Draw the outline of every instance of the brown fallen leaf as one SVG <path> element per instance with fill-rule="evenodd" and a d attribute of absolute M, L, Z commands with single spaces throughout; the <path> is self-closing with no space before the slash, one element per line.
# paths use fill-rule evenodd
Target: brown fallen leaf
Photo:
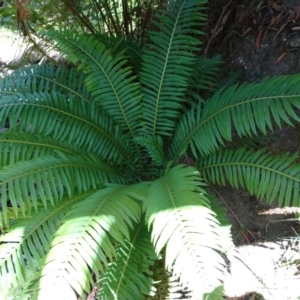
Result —
<path fill-rule="evenodd" d="M 293 20 L 295 23 L 300 17 L 300 6 L 296 6 L 298 7 L 294 7 L 293 9 L 295 13 L 295 16 Z"/>
<path fill-rule="evenodd" d="M 261 29 L 258 34 L 256 38 L 255 44 L 256 46 L 257 51 L 259 49 L 261 37 L 264 31 L 264 29 Z"/>
<path fill-rule="evenodd" d="M 286 55 L 286 52 L 283 52 L 277 59 L 275 63 L 276 64 L 277 64 L 281 61 L 283 60 Z"/>
<path fill-rule="evenodd" d="M 276 16 L 272 16 L 272 17 L 271 21 L 269 25 L 265 31 L 263 37 L 263 41 L 265 37 L 271 27 L 272 26 L 278 23 L 280 20 L 282 13 L 281 13 Z"/>
<path fill-rule="evenodd" d="M 276 11 L 281 12 L 285 10 L 285 8 L 281 5 L 277 4 L 272 1 L 268 1 L 268 4 L 270 8 Z"/>
<path fill-rule="evenodd" d="M 285 24 L 284 22 L 283 26 L 282 24 L 279 30 L 277 32 L 274 38 L 273 39 L 274 42 L 277 37 L 286 26 L 288 23 L 287 21 Z"/>

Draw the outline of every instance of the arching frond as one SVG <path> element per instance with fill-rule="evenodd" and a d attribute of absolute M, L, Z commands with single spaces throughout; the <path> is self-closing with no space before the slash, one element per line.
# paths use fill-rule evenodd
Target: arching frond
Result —
<path fill-rule="evenodd" d="M 1 283 L 0 288 L 0 295 L 1 299 L 7 299 L 11 292 L 17 290 L 21 294 L 24 286 L 28 285 L 30 281 L 37 278 L 31 272 L 37 273 L 41 267 L 41 261 L 49 249 L 51 244 L 52 239 L 55 235 L 57 230 L 63 222 L 64 215 L 70 207 L 79 201 L 89 196 L 93 192 L 90 192 L 79 195 L 74 195 L 71 199 L 67 198 L 62 201 L 56 206 L 48 209 L 40 208 L 38 212 L 33 212 L 32 215 L 26 218 L 16 220 L 11 227 L 9 232 L 0 235 L 0 279 Z M 10 296 L 16 297 L 16 293 Z"/>
<path fill-rule="evenodd" d="M 60 142 L 51 138 L 52 137 L 37 134 L 33 135 L 29 133 L 23 132 L 14 132 L 8 131 L 4 134 L 0 134 L 0 169 L 4 166 L 13 164 L 21 160 L 29 160 L 36 157 L 47 155 L 51 155 L 55 156 L 57 152 L 62 152 L 68 154 L 72 154 L 77 155 L 85 153 L 83 150 L 73 146 L 68 143 Z"/>
<path fill-rule="evenodd" d="M 125 245 L 119 245 L 116 250 L 117 256 L 116 261 L 110 264 L 109 266 L 101 276 L 99 282 L 100 288 L 99 297 L 104 300 L 111 299 L 144 299 L 145 296 L 153 296 L 155 292 L 155 289 L 153 285 L 152 272 L 149 268 L 152 266 L 157 258 L 152 244 L 150 238 L 150 234 L 142 221 L 140 224 L 136 225 L 130 236 L 131 240 L 125 240 Z"/>
<path fill-rule="evenodd" d="M 220 270 L 223 268 L 223 259 L 216 250 L 222 251 L 219 241 L 218 231 L 219 225 L 213 213 L 209 208 L 209 204 L 204 191 L 201 187 L 202 184 L 198 173 L 195 168 L 178 165 L 169 171 L 161 178 L 154 181 L 150 188 L 148 197 L 145 202 L 146 218 L 149 227 L 153 227 L 151 237 L 157 253 L 159 253 L 163 247 L 166 247 L 166 268 L 173 273 L 174 278 L 179 278 L 181 285 L 191 291 L 197 298 L 219 286 L 222 275 Z"/>
<path fill-rule="evenodd" d="M 66 31 L 61 32 L 52 32 L 49 36 L 55 38 L 58 46 L 67 56 L 71 61 L 78 65 L 78 69 L 83 69 L 87 74 L 85 81 L 86 86 L 93 96 L 93 102 L 102 107 L 124 131 L 128 130 L 133 137 L 140 124 L 139 120 L 141 112 L 141 106 L 140 102 L 141 98 L 140 88 L 138 84 L 134 82 L 134 77 L 132 77 L 130 67 L 123 68 L 126 61 L 123 55 L 112 57 L 109 50 L 96 39 L 91 36 L 84 36 Z"/>
<path fill-rule="evenodd" d="M 261 199 L 265 198 L 270 203 L 276 199 L 280 205 L 287 206 L 291 204 L 298 207 L 300 204 L 300 164 L 295 162 L 298 156 L 297 154 L 290 156 L 286 155 L 274 155 L 262 149 L 254 151 L 242 148 L 235 150 L 228 150 L 217 152 L 207 157 L 200 159 L 198 170 L 207 180 L 217 184 L 224 184 L 228 182 L 235 188 L 243 187 L 247 189 L 251 195 L 255 195 Z"/>
<path fill-rule="evenodd" d="M 294 109 L 300 108 L 300 79 L 299 75 L 292 75 L 266 79 L 258 83 L 244 84 L 239 86 L 235 85 L 224 91 L 220 90 L 213 95 L 205 104 L 203 110 L 201 108 L 196 111 L 193 107 L 190 112 L 186 113 L 178 125 L 174 136 L 174 140 L 171 146 L 171 152 L 176 157 L 189 143 L 195 156 L 199 153 L 204 156 L 216 150 L 220 145 L 224 145 L 225 140 L 232 141 L 232 129 L 233 125 L 239 137 L 258 135 L 259 131 L 266 135 L 268 129 L 273 130 L 275 124 L 281 128 L 282 121 L 292 126 L 291 120 L 300 120 Z"/>
<path fill-rule="evenodd" d="M 98 272 L 108 266 L 108 260 L 111 261 L 116 257 L 116 252 L 113 244 L 115 240 L 126 247 L 125 239 L 130 239 L 129 228 L 133 228 L 133 223 L 139 220 L 141 211 L 139 206 L 129 195 L 131 188 L 130 186 L 116 186 L 102 189 L 73 206 L 67 214 L 51 245 L 51 249 L 45 259 L 44 267 L 41 271 L 41 277 L 39 283 L 39 289 L 36 299 L 52 298 L 63 299 L 76 299 L 75 291 L 80 295 L 84 291 L 89 292 L 90 286 L 93 282 L 91 271 L 98 278 Z"/>
<path fill-rule="evenodd" d="M 191 65 L 195 60 L 195 56 L 191 53 L 200 45 L 198 40 L 189 35 L 192 31 L 196 33 L 201 33 L 193 29 L 201 24 L 205 19 L 204 15 L 199 11 L 204 8 L 200 5 L 206 2 L 201 0 L 193 2 L 182 0 L 178 1 L 172 0 L 165 4 L 165 8 L 157 15 L 158 21 L 154 23 L 159 30 L 150 33 L 150 38 L 152 42 L 148 49 L 144 51 L 142 67 L 140 74 L 140 79 L 143 86 L 143 91 L 144 95 L 143 102 L 144 117 L 146 122 L 144 133 L 151 135 L 170 135 L 170 131 L 175 127 L 175 119 L 178 115 L 188 84 L 188 76 L 191 69 Z"/>
<path fill-rule="evenodd" d="M 19 206 L 24 217 L 28 213 L 32 205 L 37 209 L 37 200 L 41 199 L 45 207 L 49 206 L 50 202 L 53 205 L 59 201 L 66 193 L 70 198 L 76 189 L 78 192 L 87 191 L 91 188 L 97 188 L 107 182 L 122 183 L 128 181 L 120 175 L 119 171 L 114 170 L 111 166 L 107 165 L 96 157 L 67 155 L 60 153 L 60 157 L 46 156 L 34 158 L 28 161 L 20 161 L 13 165 L 6 166 L 0 170 L 0 183 L 2 210 L 0 213 L 0 219 L 4 219 L 6 226 L 8 226 L 8 218 L 7 203 L 9 200 L 14 210 L 17 217 Z"/>
<path fill-rule="evenodd" d="M 38 132 L 45 135 L 51 135 L 52 138 L 60 142 L 67 142 L 77 147 L 105 158 L 118 162 L 128 159 L 133 153 L 130 152 L 130 143 L 127 148 L 123 146 L 127 145 L 126 137 L 127 135 L 120 132 L 118 127 L 113 124 L 112 119 L 105 114 L 95 108 L 93 104 L 82 101 L 78 102 L 76 98 L 71 97 L 66 100 L 65 95 L 54 92 L 50 93 L 38 93 L 20 94 L 2 98 L 0 105 L 0 118 L 1 126 L 3 126 L 6 119 L 8 116 L 11 129 L 23 130 L 33 132 Z"/>
<path fill-rule="evenodd" d="M 175 130 L 173 139 L 171 144 L 170 151 L 169 149 L 171 159 L 176 160 L 186 152 L 189 145 L 193 153 L 197 152 L 193 144 L 190 140 L 184 138 L 188 133 L 192 131 L 192 128 L 194 128 L 201 122 L 201 118 L 203 107 L 203 103 L 199 101 L 197 105 L 193 105 L 182 117 L 180 121 Z"/>
<path fill-rule="evenodd" d="M 83 72 L 79 71 L 75 68 L 68 68 L 64 66 L 55 66 L 51 64 L 43 64 L 41 65 L 35 65 L 15 71 L 8 77 L 4 79 L 4 83 L 7 80 L 13 79 L 15 91 L 23 93 L 33 93 L 37 92 L 48 93 L 55 91 L 70 97 L 70 95 L 86 102 L 91 101 L 91 94 L 87 90 L 84 84 L 85 76 Z"/>

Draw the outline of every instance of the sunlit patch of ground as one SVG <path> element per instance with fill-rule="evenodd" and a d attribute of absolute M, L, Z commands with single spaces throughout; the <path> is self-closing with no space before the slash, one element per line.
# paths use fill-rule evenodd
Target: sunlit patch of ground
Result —
<path fill-rule="evenodd" d="M 19 58 L 25 50 L 28 44 L 24 39 L 24 38 L 19 35 L 4 28 L 0 28 L 0 62 L 8 62 L 13 61 Z"/>
<path fill-rule="evenodd" d="M 273 208 L 261 211 L 258 212 L 259 215 L 266 215 L 281 214 L 281 215 L 296 214 L 296 213 L 300 214 L 300 207 L 284 207 L 280 208 Z"/>
<path fill-rule="evenodd" d="M 27 39 L 23 37 L 16 32 L 4 28 L 0 28 L 0 77 L 7 75 L 14 70 L 24 66 L 24 65 L 29 66 L 31 63 L 44 62 L 45 58 L 52 59 L 57 62 L 60 62 L 62 58 L 59 52 L 49 45 L 44 41 L 35 36 L 30 37 L 35 40 L 34 44 Z M 35 45 L 38 45 L 38 48 L 43 49 L 44 53 L 40 52 Z"/>
<path fill-rule="evenodd" d="M 230 263 L 230 267 L 225 282 L 225 294 L 229 297 L 226 299 L 249 299 L 247 298 L 242 298 L 243 295 L 256 294 L 256 299 L 275 300 L 293 300 L 300 299 L 300 246 L 297 239 L 288 239 L 279 241 L 260 243 L 239 247 L 229 252 L 228 256 Z"/>

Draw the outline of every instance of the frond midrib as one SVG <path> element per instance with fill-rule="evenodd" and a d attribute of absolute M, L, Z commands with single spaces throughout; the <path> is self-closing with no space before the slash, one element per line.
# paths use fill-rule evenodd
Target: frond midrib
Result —
<path fill-rule="evenodd" d="M 116 290 L 116 294 L 117 296 L 121 287 L 122 281 L 122 280 L 124 277 L 125 271 L 128 265 L 129 265 L 128 263 L 131 257 L 131 254 L 134 250 L 135 241 L 137 240 L 140 232 L 143 226 L 142 225 L 144 224 L 140 223 L 138 229 L 135 234 L 135 235 L 131 241 L 130 242 L 130 248 L 128 252 L 128 254 L 126 258 L 126 261 L 124 262 L 124 266 L 121 273 L 120 274 L 120 278 L 118 282 L 118 284 Z"/>
<path fill-rule="evenodd" d="M 258 168 L 267 171 L 271 173 L 275 173 L 283 177 L 289 178 L 290 179 L 294 181 L 296 181 L 300 183 L 300 178 L 294 177 L 283 172 L 278 171 L 280 170 L 275 169 L 265 166 L 258 164 L 253 163 L 249 163 L 243 162 L 244 163 L 236 162 L 232 162 L 228 163 L 223 163 L 211 164 L 208 166 L 201 166 L 197 169 L 201 172 L 202 170 L 206 170 L 212 168 L 226 167 L 237 166 L 245 166 L 249 167 L 253 169 L 253 168 L 257 169 Z"/>
<path fill-rule="evenodd" d="M 168 192 L 169 198 L 171 201 L 174 209 L 177 209 L 178 208 L 175 203 L 171 189 L 170 190 L 169 182 L 165 176 L 163 177 L 162 178 L 162 179 L 166 187 Z"/>
<path fill-rule="evenodd" d="M 186 137 L 175 152 L 174 157 L 177 157 L 180 152 L 181 152 L 183 145 L 184 145 L 189 142 L 199 129 L 201 127 L 212 119 L 217 115 L 226 110 L 231 109 L 238 106 L 244 105 L 248 103 L 264 100 L 271 100 L 275 98 L 283 98 L 288 99 L 300 96 L 295 94 L 296 95 L 283 95 L 269 96 L 256 98 L 233 104 L 226 107 L 222 108 L 201 122 L 193 129 L 191 131 Z"/>
<path fill-rule="evenodd" d="M 60 84 L 60 82 L 58 81 L 56 81 L 48 77 L 42 76 L 38 74 L 34 74 L 30 73 L 25 75 L 27 76 L 25 77 L 34 77 L 43 79 L 56 85 L 59 86 L 68 91 L 72 94 L 73 94 L 80 99 L 81 99 L 86 102 L 90 102 L 89 100 L 83 97 L 83 95 L 77 92 L 73 89 L 71 89 L 66 85 Z"/>
<path fill-rule="evenodd" d="M 0 93 L 3 94 L 1 93 L 8 95 L 17 95 L 18 93 L 18 91 L 1 90 L 0 88 Z"/>
<path fill-rule="evenodd" d="M 86 168 L 90 170 L 98 170 L 99 172 L 99 167 L 94 166 L 90 165 L 87 166 L 87 165 L 83 163 L 80 165 L 81 164 L 67 163 L 62 163 L 64 162 L 61 163 L 54 166 L 50 166 L 43 168 L 39 168 L 38 170 L 34 170 L 26 173 L 27 172 L 24 172 L 17 176 L 11 177 L 9 179 L 1 181 L 0 186 L 1 186 L 17 179 L 25 176 L 29 176 L 34 174 L 39 173 L 46 171 L 52 170 L 53 169 L 69 167 L 76 168 Z M 109 172 L 112 174 L 113 174 L 113 172 Z M 108 172 L 108 170 L 105 171 Z"/>
<path fill-rule="evenodd" d="M 0 236 L 0 241 L 13 244 L 14 246 L 10 253 L 7 253 L 14 264 L 18 263 L 19 265 L 15 266 L 14 273 L 8 275 L 17 276 L 23 276 L 23 274 L 18 274 L 17 270 L 21 267 L 27 268 L 24 264 L 24 258 L 20 260 L 18 258 L 19 252 L 24 252 L 31 251 L 30 247 L 26 241 L 37 238 L 40 244 L 36 248 L 36 244 L 33 249 L 38 252 L 42 250 L 45 254 L 45 252 L 50 245 L 51 241 L 51 236 L 47 236 L 47 238 L 39 239 L 39 228 L 41 228 L 46 224 L 53 224 L 51 220 L 60 215 L 60 212 L 64 211 L 68 207 L 74 204 L 93 193 L 95 191 L 90 191 L 70 198 L 64 200 L 66 201 L 61 201 L 56 207 L 52 207 L 50 212 L 44 209 L 44 214 L 42 211 L 42 218 L 37 209 L 38 218 L 40 221 L 32 226 L 26 226 L 27 222 L 30 222 L 30 219 L 36 215 L 19 219 L 20 222 L 13 225 L 9 232 L 8 231 L 8 236 L 4 235 Z M 24 226 L 23 234 L 18 234 L 18 236 L 13 235 L 13 239 L 10 240 L 9 237 L 10 232 L 14 232 L 14 230 L 18 230 Z M 36 254 L 32 256 L 26 257 L 27 263 L 30 263 L 30 260 L 35 259 L 39 261 L 44 258 L 37 257 Z M 55 223 L 52 230 L 56 227 L 59 224 Z M 3 261 L 3 265 L 7 263 L 7 259 Z M 51 234 L 50 230 L 46 231 Z M 27 224 L 32 224 L 32 222 Z M 47 242 L 44 244 L 45 240 Z"/>
<path fill-rule="evenodd" d="M 55 150 L 56 150 L 70 154 L 77 154 L 79 153 L 73 152 L 65 148 L 59 147 L 50 143 L 35 142 L 25 141 L 18 140 L 2 139 L 0 137 L 0 143 L 7 143 L 18 144 L 31 145 L 39 147 L 39 146 L 43 147 L 52 148 Z"/>
<path fill-rule="evenodd" d="M 114 139 L 113 139 L 111 135 L 110 135 L 99 127 L 90 122 L 85 118 L 81 118 L 73 114 L 69 113 L 64 110 L 61 110 L 54 107 L 40 104 L 37 104 L 37 102 L 33 103 L 22 103 L 21 102 L 22 106 L 29 106 L 43 108 L 54 111 L 80 121 L 97 130 L 100 134 L 105 136 L 122 154 L 123 152 L 124 157 L 126 157 L 127 161 L 131 161 L 129 160 L 130 154 Z M 12 103 L 14 104 L 9 104 L 11 107 L 20 105 L 20 103 Z M 0 105 L 0 108 L 9 106 L 6 104 L 2 105 Z"/>
<path fill-rule="evenodd" d="M 176 30 L 179 17 L 181 14 L 182 9 L 184 5 L 184 2 L 183 2 L 178 13 L 176 17 L 176 22 L 174 22 L 173 30 L 171 36 L 169 43 L 167 52 L 166 53 L 164 65 L 163 69 L 163 73 L 160 80 L 159 86 L 155 103 L 156 103 L 154 121 L 152 134 L 155 135 L 156 131 L 157 122 L 158 112 L 159 102 L 162 86 L 164 81 L 166 68 L 168 63 L 170 54 L 170 50 L 172 45 L 173 40 Z"/>
<path fill-rule="evenodd" d="M 112 90 L 118 102 L 120 110 L 121 110 L 123 117 L 130 132 L 132 137 L 134 138 L 134 133 L 130 125 L 122 107 L 121 102 L 117 93 L 109 77 L 105 71 L 95 58 L 92 56 L 83 48 L 78 44 L 77 44 L 70 39 L 67 39 L 62 36 L 59 37 L 62 38 L 66 41 L 72 44 L 78 48 L 86 54 L 99 68 L 102 72 L 109 83 Z M 138 151 L 137 153 L 139 153 Z"/>
<path fill-rule="evenodd" d="M 115 99 L 117 99 L 118 104 L 121 111 L 124 119 L 132 137 L 133 142 L 134 140 L 135 135 L 132 127 L 131 127 L 127 117 L 124 111 L 119 97 L 109 77 L 105 71 L 95 58 L 88 53 L 84 48 L 77 44 L 73 41 L 62 36 L 59 37 L 61 38 L 77 47 L 79 47 L 81 51 L 83 51 L 99 68 L 102 72 L 109 83 L 112 90 L 115 96 Z M 140 167 L 142 164 L 142 160 L 140 151 L 137 143 L 135 141 L 134 144 Z M 125 155 L 123 156 L 127 157 L 129 156 Z"/>
<path fill-rule="evenodd" d="M 90 191 L 68 199 L 67 201 L 63 201 L 58 204 L 53 210 L 52 212 L 48 214 L 45 218 L 28 232 L 23 238 L 23 240 L 25 240 L 33 233 L 46 222 L 54 216 L 60 211 L 69 206 L 73 203 L 75 204 L 75 203 L 84 198 L 85 198 L 94 193 L 93 189 L 92 191 Z"/>

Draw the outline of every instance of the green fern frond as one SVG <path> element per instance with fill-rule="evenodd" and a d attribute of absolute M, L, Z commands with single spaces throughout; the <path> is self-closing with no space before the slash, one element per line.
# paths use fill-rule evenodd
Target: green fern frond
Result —
<path fill-rule="evenodd" d="M 9 76 L 3 79 L 2 85 L 5 81 L 13 82 L 14 91 L 24 93 L 32 93 L 36 92 L 47 93 L 54 91 L 67 95 L 72 95 L 77 98 L 86 102 L 91 101 L 91 94 L 87 90 L 84 84 L 85 76 L 83 72 L 79 71 L 75 68 L 68 68 L 64 66 L 55 66 L 51 64 L 44 64 L 40 65 L 35 65 L 15 71 Z M 6 90 L 8 84 L 6 82 Z M 0 93 L 3 93 L 2 88 Z"/>
<path fill-rule="evenodd" d="M 122 46 L 122 48 L 124 51 L 125 55 L 128 59 L 128 63 L 132 66 L 134 74 L 139 74 L 140 68 L 141 70 L 142 58 L 142 52 L 141 47 L 138 43 L 133 40 L 127 39 L 128 40 L 123 40 L 123 41 L 120 46 Z"/>
<path fill-rule="evenodd" d="M 45 259 L 44 266 L 41 272 L 41 277 L 39 285 L 39 289 L 36 299 L 42 299 L 46 298 L 50 295 L 59 299 L 76 299 L 75 291 L 81 296 L 83 291 L 90 292 L 90 284 L 94 283 L 92 274 L 99 278 L 98 272 L 108 265 L 108 260 L 112 261 L 116 256 L 116 252 L 113 243 L 116 241 L 126 247 L 124 240 L 130 238 L 129 228 L 133 228 L 133 222 L 139 221 L 141 212 L 140 206 L 127 194 L 131 192 L 131 186 L 115 186 L 102 189 L 96 192 L 71 208 L 67 214 L 51 245 L 51 249 Z"/>
<path fill-rule="evenodd" d="M 154 262 L 157 258 L 150 239 L 150 234 L 143 222 L 135 226 L 134 230 L 131 234 L 131 240 L 125 240 L 125 245 L 118 245 L 116 250 L 117 256 L 116 261 L 110 264 L 109 266 L 101 276 L 99 283 L 100 287 L 99 297 L 104 300 L 113 299 L 144 299 L 145 296 L 153 296 L 155 292 L 153 281 L 151 277 L 152 273 L 149 268 L 153 267 Z"/>
<path fill-rule="evenodd" d="M 94 102 L 105 110 L 124 131 L 129 130 L 133 138 L 136 131 L 140 124 L 139 120 L 141 112 L 141 103 L 140 105 L 141 96 L 139 84 L 134 82 L 134 77 L 132 77 L 130 68 L 123 66 L 127 63 L 123 55 L 112 57 L 109 50 L 101 43 L 91 36 L 88 37 L 64 31 L 62 32 L 54 32 L 50 33 L 50 37 L 55 39 L 59 48 L 64 52 L 71 61 L 78 65 L 78 69 L 83 69 L 87 74 L 85 81 L 87 89 L 92 93 Z"/>
<path fill-rule="evenodd" d="M 213 291 L 210 292 L 205 294 L 203 298 L 203 299 L 208 300 L 224 300 L 225 296 L 224 295 L 224 286 L 225 285 L 221 284 L 220 285 L 216 287 Z"/>
<path fill-rule="evenodd" d="M 7 76 L 3 78 L 1 78 L 0 83 L 0 98 L 7 95 L 12 95 L 16 94 L 15 86 L 16 84 L 14 80 L 11 76 Z"/>
<path fill-rule="evenodd" d="M 0 219 L 4 219 L 6 226 L 8 226 L 7 209 L 7 203 L 9 200 L 17 216 L 20 206 L 23 216 L 30 210 L 32 203 L 37 210 L 37 200 L 41 199 L 45 207 L 49 206 L 49 201 L 53 205 L 62 199 L 63 195 L 67 194 L 70 198 L 76 189 L 80 192 L 89 190 L 91 188 L 96 188 L 107 182 L 122 183 L 127 181 L 116 170 L 102 162 L 98 158 L 90 156 L 84 156 L 64 155 L 60 152 L 59 157 L 47 156 L 33 158 L 28 161 L 20 161 L 13 165 L 6 166 L 0 170 L 0 182 L 2 210 L 0 213 Z"/>
<path fill-rule="evenodd" d="M 139 136 L 134 139 L 140 144 L 140 145 L 146 147 L 151 158 L 152 158 L 154 165 L 159 166 L 161 166 L 165 161 L 165 156 L 163 146 L 163 139 L 159 136 Z"/>
<path fill-rule="evenodd" d="M 274 134 L 269 134 L 265 136 L 244 137 L 237 139 L 235 139 L 231 142 L 226 143 L 225 149 L 226 148 L 232 148 L 230 149 L 244 147 L 254 148 L 258 148 L 265 147 L 270 143 L 274 142 L 274 141 L 278 140 L 278 136 L 276 136 L 276 133 L 272 133 Z"/>
<path fill-rule="evenodd" d="M 31 282 L 36 281 L 38 278 L 38 272 L 40 269 L 40 265 L 38 261 L 34 260 L 33 259 L 32 265 L 34 266 L 26 265 L 26 281 L 23 282 L 19 281 L 17 286 L 11 286 L 9 289 L 8 294 L 7 291 L 6 291 L 2 293 L 0 290 L 0 297 L 3 295 L 3 299 L 23 300 L 27 300 L 31 298 L 32 293 L 31 286 Z"/>
<path fill-rule="evenodd" d="M 207 90 L 214 91 L 217 84 L 216 81 L 216 75 L 220 70 L 220 66 L 222 63 L 220 56 L 213 57 L 215 58 L 198 57 L 192 67 L 193 67 L 189 81 L 189 87 L 191 88 L 195 88 L 202 91 Z"/>
<path fill-rule="evenodd" d="M 85 297 L 98 282 L 100 299 L 142 299 L 152 297 L 157 288 L 157 297 L 166 298 L 169 277 L 169 299 L 181 298 L 223 300 L 223 280 L 226 273 L 224 257 L 233 246 L 229 225 L 223 208 L 215 198 L 206 193 L 207 183 L 226 184 L 247 189 L 253 195 L 283 204 L 300 206 L 300 165 L 297 155 L 273 155 L 265 150 L 249 150 L 275 127 L 300 121 L 300 75 L 269 79 L 256 84 L 235 84 L 238 74 L 229 77 L 229 81 L 223 82 L 215 79 L 220 61 L 216 59 L 198 58 L 195 53 L 199 52 L 201 29 L 206 19 L 202 11 L 207 0 L 180 0 L 156 1 L 146 4 L 122 1 L 123 14 L 117 8 L 118 1 L 112 0 L 112 14 L 100 26 L 84 17 L 92 34 L 71 32 L 64 29 L 44 34 L 49 44 L 57 46 L 63 58 L 68 60 L 66 65 L 57 67 L 52 65 L 30 66 L 0 80 L 0 299 L 15 298 L 71 300 Z M 75 4 L 76 8 L 84 8 L 93 15 L 92 7 L 105 3 L 106 7 L 99 14 L 110 13 L 109 1 L 96 1 L 91 6 Z M 97 35 L 95 28 L 106 30 L 116 29 L 120 34 Z M 144 28 L 132 27 L 135 20 L 146 20 Z M 140 43 L 127 38 L 141 36 Z M 152 10 L 160 9 L 155 19 Z M 241 149 L 236 142 L 248 146 Z M 150 43 L 142 47 L 143 39 Z M 195 166 L 177 165 L 182 162 Z M 148 28 L 150 18 L 155 22 Z"/>
<path fill-rule="evenodd" d="M 219 280 L 223 277 L 220 270 L 223 268 L 223 258 L 216 252 L 222 250 L 219 243 L 220 239 L 217 233 L 219 225 L 213 213 L 209 208 L 209 203 L 201 186 L 204 184 L 200 181 L 199 175 L 195 168 L 178 165 L 166 173 L 162 178 L 158 179 L 150 186 L 148 198 L 145 203 L 146 219 L 149 227 L 152 227 L 152 240 L 157 254 L 166 246 L 166 268 L 173 273 L 173 276 L 180 279 L 181 284 L 197 296 L 197 299 L 205 293 L 210 291 L 220 284 Z"/>
<path fill-rule="evenodd" d="M 174 132 L 174 136 L 172 140 L 171 146 L 169 151 L 171 159 L 175 160 L 175 161 L 179 159 L 182 155 L 186 153 L 188 146 L 190 146 L 193 153 L 197 152 L 196 151 L 194 144 L 189 140 L 183 137 L 192 132 L 192 129 L 196 127 L 201 121 L 201 116 L 203 108 L 203 103 L 198 100 L 197 105 L 191 106 L 190 110 L 185 113 L 182 117 Z"/>
<path fill-rule="evenodd" d="M 170 131 L 175 127 L 175 119 L 178 115 L 182 102 L 184 102 L 184 96 L 188 86 L 188 76 L 191 69 L 191 65 L 195 62 L 195 57 L 192 53 L 199 45 L 199 41 L 188 34 L 192 32 L 200 35 L 200 31 L 193 29 L 203 23 L 205 19 L 204 15 L 200 11 L 205 1 L 192 2 L 183 0 L 177 1 L 173 0 L 165 4 L 165 8 L 158 13 L 157 17 L 161 22 L 154 22 L 159 30 L 150 33 L 150 37 L 152 44 L 144 51 L 142 67 L 140 74 L 140 78 L 143 88 L 142 88 L 144 96 L 143 101 L 144 118 L 146 122 L 143 134 L 156 135 L 170 135 Z"/>
<path fill-rule="evenodd" d="M 29 275 L 33 278 L 30 271 L 34 269 L 36 273 L 40 268 L 40 262 L 49 249 L 51 244 L 52 239 L 55 235 L 57 230 L 63 221 L 64 215 L 71 206 L 90 195 L 90 192 L 79 195 L 75 195 L 72 199 L 68 198 L 60 202 L 56 207 L 52 207 L 47 210 L 40 208 L 38 212 L 34 212 L 31 216 L 23 219 L 19 219 L 15 225 L 12 225 L 9 232 L 0 235 L 0 250 L 1 254 L 0 261 L 0 277 L 1 281 L 0 290 L 0 295 L 2 299 L 6 298 L 13 288 L 17 289 L 29 283 Z"/>
<path fill-rule="evenodd" d="M 128 60 L 128 64 L 133 67 L 134 73 L 138 74 L 139 71 L 141 66 L 142 60 L 141 50 L 141 46 L 137 41 L 130 39 L 122 37 L 112 37 L 105 34 L 94 34 L 93 36 L 108 48 L 113 56 L 116 56 L 124 52 L 125 56 Z"/>
<path fill-rule="evenodd" d="M 9 116 L 10 127 L 32 132 L 38 132 L 45 135 L 51 135 L 56 141 L 68 143 L 104 158 L 112 159 L 119 163 L 132 155 L 130 145 L 125 142 L 127 135 L 120 132 L 118 126 L 114 126 L 112 119 L 100 111 L 92 104 L 71 97 L 66 100 L 65 95 L 54 92 L 50 93 L 39 93 L 21 94 L 4 97 L 0 104 L 0 117 L 1 127 Z M 124 149 L 124 143 L 129 147 Z"/>
<path fill-rule="evenodd" d="M 189 143 L 194 155 L 198 158 L 198 151 L 203 156 L 207 155 L 217 150 L 220 145 L 224 145 L 224 140 L 228 141 L 232 141 L 232 129 L 233 125 L 239 137 L 258 135 L 258 131 L 266 135 L 268 129 L 273 130 L 275 124 L 281 128 L 282 121 L 292 126 L 291 120 L 300 121 L 300 118 L 296 115 L 295 109 L 300 107 L 299 99 L 300 85 L 300 79 L 299 75 L 291 75 L 267 79 L 255 84 L 251 84 L 235 85 L 224 91 L 220 90 L 207 100 L 203 109 L 199 105 L 197 111 L 193 108 L 187 113 L 183 117 L 180 123 L 177 127 L 171 149 L 171 153 L 176 157 L 186 146 Z M 198 117 L 200 113 L 202 117 Z"/>
<path fill-rule="evenodd" d="M 51 155 L 55 156 L 57 152 L 62 152 L 68 154 L 72 154 L 77 155 L 85 153 L 83 150 L 76 147 L 72 147 L 69 143 L 58 142 L 57 140 L 54 140 L 48 136 L 40 135 L 34 135 L 24 132 L 14 132 L 8 131 L 4 134 L 0 135 L 0 169 L 5 166 L 13 164 L 21 160 L 29 160 L 36 157 L 47 155 Z"/>
<path fill-rule="evenodd" d="M 298 207 L 300 204 L 300 164 L 295 162 L 298 157 L 297 153 L 289 157 L 287 154 L 281 155 L 274 155 L 262 149 L 254 151 L 243 148 L 235 150 L 228 150 L 217 152 L 207 157 L 200 159 L 198 170 L 207 180 L 215 184 L 224 184 L 228 182 L 235 188 L 243 187 L 247 189 L 251 195 L 255 195 L 261 199 L 265 198 L 270 203 L 277 199 L 279 205 L 289 206 L 291 204 Z"/>

